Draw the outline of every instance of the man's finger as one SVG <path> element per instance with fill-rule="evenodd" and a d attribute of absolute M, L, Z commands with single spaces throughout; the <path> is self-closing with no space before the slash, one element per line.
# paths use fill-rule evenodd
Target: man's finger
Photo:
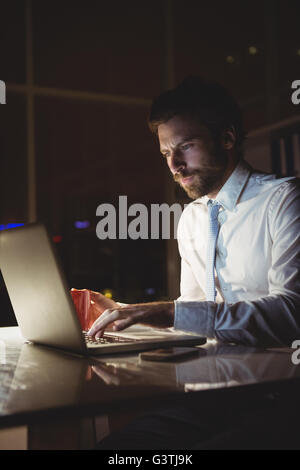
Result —
<path fill-rule="evenodd" d="M 88 332 L 88 334 L 92 336 L 96 334 L 99 330 L 101 330 L 105 329 L 108 325 L 114 321 L 119 318 L 119 310 L 114 310 L 108 309 L 110 310 L 107 310 L 97 319 Z"/>

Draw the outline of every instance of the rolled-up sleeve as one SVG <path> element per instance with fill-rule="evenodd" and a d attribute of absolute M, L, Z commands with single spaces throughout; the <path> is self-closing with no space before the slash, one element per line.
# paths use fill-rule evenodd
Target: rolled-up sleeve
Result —
<path fill-rule="evenodd" d="M 300 194 L 299 181 L 295 180 L 281 186 L 273 197 L 268 212 L 268 223 L 271 242 L 272 263 L 268 272 L 269 294 L 251 301 L 241 301 L 231 304 L 224 302 L 218 303 L 202 301 L 183 301 L 179 298 L 175 303 L 175 329 L 196 333 L 211 338 L 216 338 L 223 341 L 255 346 L 284 345 L 290 346 L 295 339 L 300 339 L 300 230 Z"/>

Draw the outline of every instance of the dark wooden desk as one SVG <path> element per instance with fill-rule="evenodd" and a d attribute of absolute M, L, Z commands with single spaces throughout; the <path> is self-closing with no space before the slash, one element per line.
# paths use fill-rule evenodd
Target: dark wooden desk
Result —
<path fill-rule="evenodd" d="M 217 344 L 210 342 L 199 348 L 199 355 L 183 362 L 169 363 L 158 363 L 141 360 L 137 354 L 132 354 L 95 358 L 81 358 L 51 349 L 30 344 L 25 344 L 17 327 L 0 328 L 0 429 L 22 426 L 28 427 L 29 448 L 80 448 L 80 433 L 82 433 L 82 423 L 95 416 L 110 416 L 110 427 L 116 427 L 131 417 L 152 408 L 166 404 L 179 403 L 195 400 L 202 400 L 204 406 L 230 406 L 230 403 L 272 393 L 283 392 L 292 396 L 298 396 L 300 385 L 300 366 L 293 365 L 291 358 L 293 349 L 261 350 L 232 345 Z"/>

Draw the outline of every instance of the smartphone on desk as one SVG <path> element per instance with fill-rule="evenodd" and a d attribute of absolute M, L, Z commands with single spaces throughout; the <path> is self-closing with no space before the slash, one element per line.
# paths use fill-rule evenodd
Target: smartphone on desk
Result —
<path fill-rule="evenodd" d="M 195 356 L 199 354 L 199 349 L 191 347 L 172 347 L 170 348 L 164 348 L 153 350 L 142 352 L 139 355 L 140 359 L 144 360 L 153 361 L 173 361 L 186 358 L 191 356 Z"/>

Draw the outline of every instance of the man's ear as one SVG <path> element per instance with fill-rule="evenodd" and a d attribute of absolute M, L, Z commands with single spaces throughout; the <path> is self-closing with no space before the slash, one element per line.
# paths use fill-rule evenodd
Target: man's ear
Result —
<path fill-rule="evenodd" d="M 222 136 L 221 139 L 222 145 L 225 150 L 230 150 L 234 148 L 236 140 L 236 134 L 235 130 L 233 126 L 230 126 L 232 127 L 226 129 L 222 132 Z"/>

